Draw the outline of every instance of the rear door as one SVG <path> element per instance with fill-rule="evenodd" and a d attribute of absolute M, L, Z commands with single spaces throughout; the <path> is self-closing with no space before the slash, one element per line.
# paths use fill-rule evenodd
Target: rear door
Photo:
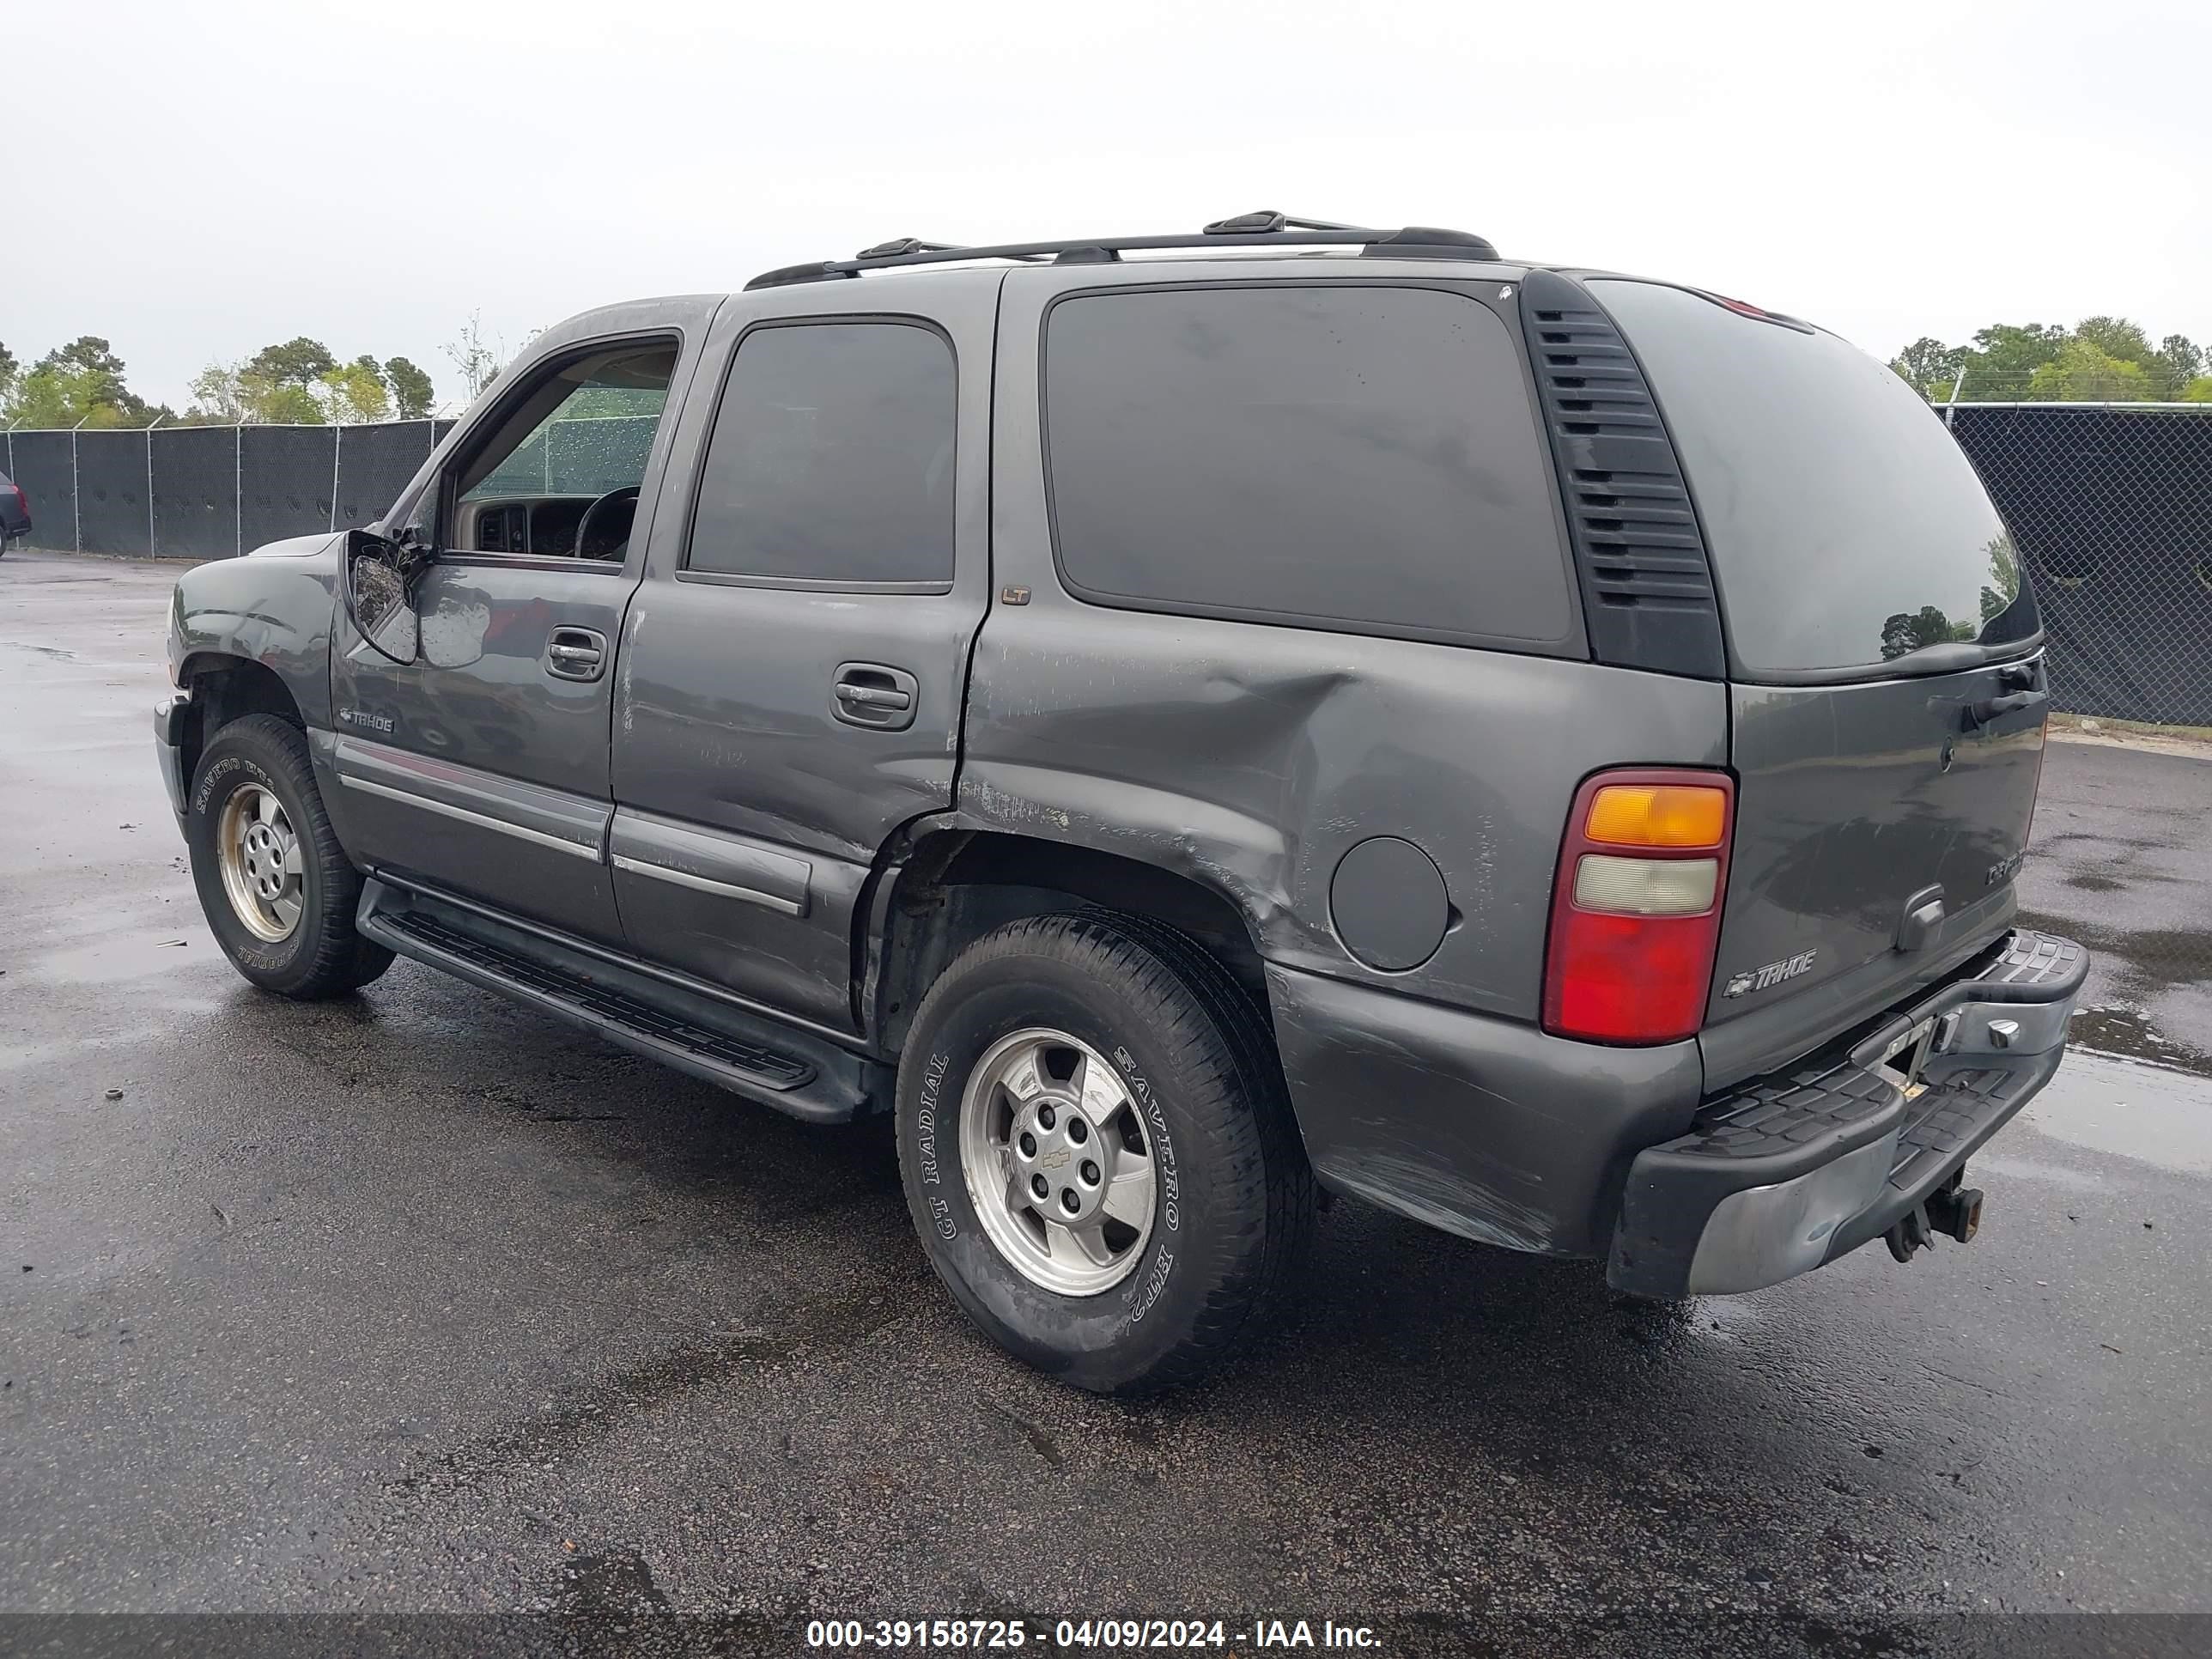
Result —
<path fill-rule="evenodd" d="M 854 911 L 878 850 L 904 822 L 951 805 L 969 653 L 988 591 L 989 375 L 999 280 L 971 273 L 914 274 L 789 287 L 732 297 L 719 315 L 675 441 L 694 464 L 653 525 L 645 581 L 631 607 L 617 672 L 611 846 L 616 894 L 632 947 L 638 954 L 842 1032 L 858 1029 L 852 998 Z"/>
<path fill-rule="evenodd" d="M 1740 779 L 1736 823 L 1707 1031 L 1708 1083 L 1717 1085 L 1787 1056 L 1944 973 L 2000 930 L 2014 908 L 2013 883 L 2031 821 L 2045 726 L 2039 620 L 2020 557 L 1972 468 L 1932 411 L 1889 369 L 1832 335 L 1666 284 L 1600 279 L 1590 283 L 1641 359 L 1688 477 L 1710 553 L 1729 641 L 1732 762 Z"/>

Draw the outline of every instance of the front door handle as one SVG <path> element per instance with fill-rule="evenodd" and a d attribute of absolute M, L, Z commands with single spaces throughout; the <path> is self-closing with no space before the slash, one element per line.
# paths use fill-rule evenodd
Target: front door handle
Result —
<path fill-rule="evenodd" d="M 607 644 L 605 635 L 593 630 L 574 627 L 560 627 L 551 630 L 544 663 L 549 674 L 566 679 L 587 682 L 598 680 L 605 670 Z"/>
<path fill-rule="evenodd" d="M 839 665 L 833 688 L 833 717 L 844 723 L 880 730 L 903 730 L 913 725 L 918 702 L 918 682 L 911 672 L 886 665 L 863 662 L 848 662 Z"/>

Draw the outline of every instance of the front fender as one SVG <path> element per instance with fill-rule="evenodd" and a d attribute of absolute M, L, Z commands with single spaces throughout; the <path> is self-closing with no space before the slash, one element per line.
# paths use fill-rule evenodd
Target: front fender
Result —
<path fill-rule="evenodd" d="M 344 537 L 325 533 L 270 544 L 245 557 L 218 561 L 188 570 L 176 583 L 171 606 L 168 655 L 173 678 L 181 684 L 191 674 L 196 659 L 222 656 L 256 662 L 278 674 L 308 726 L 327 729 L 332 725 L 330 706 L 330 655 L 337 605 L 340 549 Z"/>

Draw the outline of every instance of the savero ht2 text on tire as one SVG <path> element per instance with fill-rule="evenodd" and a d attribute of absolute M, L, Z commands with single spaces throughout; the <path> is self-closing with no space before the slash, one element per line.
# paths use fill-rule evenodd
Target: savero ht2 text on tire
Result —
<path fill-rule="evenodd" d="M 205 747 L 188 799 L 185 830 L 196 887 L 207 920 L 224 952 L 246 978 L 265 989 L 295 999 L 312 1000 L 344 994 L 378 977 L 392 962 L 392 953 L 357 935 L 354 921 L 362 880 L 337 842 L 317 788 L 303 736 L 297 727 L 274 715 L 255 713 L 222 726 Z"/>
<path fill-rule="evenodd" d="M 1031 918 L 1003 927 L 973 944 L 945 970 L 919 1008 L 898 1073 L 897 1134 L 908 1200 L 933 1265 L 965 1311 L 1000 1345 L 1040 1370 L 1097 1392 L 1144 1392 L 1197 1378 L 1261 1328 L 1310 1232 L 1314 1189 L 1263 1021 L 1242 988 L 1192 939 L 1147 920 L 1091 913 Z"/>

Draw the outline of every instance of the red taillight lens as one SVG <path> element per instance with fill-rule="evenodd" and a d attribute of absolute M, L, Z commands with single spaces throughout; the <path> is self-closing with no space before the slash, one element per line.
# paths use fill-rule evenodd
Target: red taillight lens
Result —
<path fill-rule="evenodd" d="M 1604 772 L 1583 781 L 1572 805 L 1556 876 L 1546 970 L 1542 1025 L 1554 1035 L 1622 1044 L 1654 1044 L 1692 1036 L 1700 1027 L 1711 986 L 1733 824 L 1733 781 L 1723 773 L 1638 769 Z"/>

